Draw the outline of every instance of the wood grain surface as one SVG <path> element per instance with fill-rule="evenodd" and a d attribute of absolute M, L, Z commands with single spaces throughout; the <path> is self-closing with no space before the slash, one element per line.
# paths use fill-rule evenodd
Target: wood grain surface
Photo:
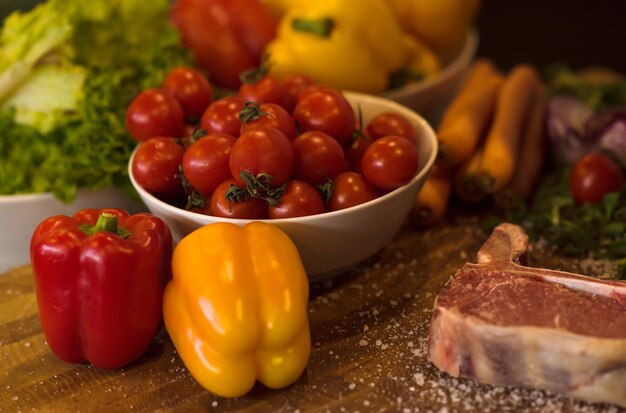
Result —
<path fill-rule="evenodd" d="M 308 367 L 302 377 L 290 387 L 276 391 L 258 385 L 246 396 L 235 399 L 218 398 L 200 387 L 186 370 L 166 333 L 162 331 L 141 360 L 124 369 L 107 371 L 84 364 L 67 364 L 57 359 L 47 347 L 39 325 L 31 268 L 27 266 L 11 270 L 0 276 L 0 412 L 143 412 L 147 411 L 326 412 L 582 412 L 619 412 L 615 406 L 591 404 L 536 390 L 494 387 L 452 377 L 440 372 L 427 361 L 427 341 L 430 313 L 436 294 L 453 273 L 467 261 L 473 261 L 477 250 L 486 237 L 472 217 L 464 217 L 428 231 L 403 230 L 389 246 L 358 268 L 335 279 L 312 285 L 309 309 L 313 347 Z M 581 272 L 579 262 L 535 251 L 533 265 Z"/>

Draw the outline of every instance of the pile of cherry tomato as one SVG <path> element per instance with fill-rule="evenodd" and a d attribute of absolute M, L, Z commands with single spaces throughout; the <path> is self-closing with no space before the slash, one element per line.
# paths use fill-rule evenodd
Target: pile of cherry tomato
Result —
<path fill-rule="evenodd" d="M 343 209 L 366 202 L 406 184 L 413 178 L 418 168 L 417 135 L 410 122 L 398 113 L 386 112 L 374 117 L 365 125 L 340 91 L 316 84 L 304 76 L 293 76 L 280 81 L 265 75 L 242 85 L 236 94 L 215 99 L 212 85 L 202 73 L 192 68 L 180 67 L 169 72 L 160 88 L 147 89 L 138 94 L 127 109 L 126 126 L 131 136 L 139 142 L 131 167 L 134 178 L 145 190 L 164 201 L 200 213 L 222 217 L 254 219 L 298 217 Z"/>

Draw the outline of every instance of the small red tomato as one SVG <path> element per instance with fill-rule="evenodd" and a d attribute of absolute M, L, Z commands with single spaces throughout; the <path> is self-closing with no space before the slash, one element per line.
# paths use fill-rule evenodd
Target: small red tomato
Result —
<path fill-rule="evenodd" d="M 213 99 L 213 93 L 212 88 L 207 78 L 201 73 L 193 68 L 185 67 L 176 67 L 167 74 L 162 84 L 162 89 L 171 94 L 179 101 L 186 117 L 191 118 L 198 118 L 202 115 Z"/>
<path fill-rule="evenodd" d="M 294 74 L 285 77 L 281 80 L 286 90 L 288 101 L 286 109 L 289 113 L 291 113 L 296 104 L 300 92 L 307 87 L 313 85 L 314 81 L 306 75 Z"/>
<path fill-rule="evenodd" d="M 320 87 L 316 90 L 314 89 L 300 96 L 299 100 L 294 109 L 292 115 L 294 119 L 298 124 L 302 132 L 313 130 L 318 130 L 326 133 L 334 138 L 342 145 L 348 143 L 351 139 L 354 131 L 355 119 L 354 111 L 342 93 L 332 89 Z"/>
<path fill-rule="evenodd" d="M 167 199 L 174 198 L 184 193 L 182 185 L 178 177 L 179 169 L 183 156 L 183 148 L 173 138 L 159 137 L 153 137 L 140 143 L 134 155 L 131 166 L 133 177 L 140 186 L 150 193 L 162 199 Z"/>
<path fill-rule="evenodd" d="M 305 182 L 296 180 L 291 180 L 286 183 L 285 191 L 281 197 L 277 205 L 268 207 L 268 216 L 273 219 L 288 218 L 313 215 L 319 214 L 325 212 L 325 206 L 322 198 L 318 190 L 313 186 Z"/>
<path fill-rule="evenodd" d="M 368 180 L 378 188 L 386 190 L 393 190 L 409 182 L 414 176 L 417 171 L 419 162 L 418 148 L 405 138 L 398 136 L 387 136 L 374 141 L 367 149 L 363 155 L 361 163 L 363 174 Z"/>
<path fill-rule="evenodd" d="M 133 100 L 126 111 L 125 122 L 127 129 L 132 137 L 138 141 L 142 141 L 152 137 L 162 136 L 173 137 L 181 137 L 184 133 L 184 112 L 179 102 L 171 94 L 159 89 L 146 89 L 137 95 Z"/>
<path fill-rule="evenodd" d="M 240 114 L 241 124 L 241 134 L 246 130 L 261 126 L 266 126 L 273 127 L 280 130 L 291 140 L 295 139 L 297 133 L 294 120 L 288 112 L 282 107 L 276 104 L 268 103 L 259 104 L 251 101 L 246 103 Z"/>
<path fill-rule="evenodd" d="M 245 104 L 245 100 L 238 96 L 226 96 L 212 102 L 202 115 L 201 122 L 201 126 L 208 134 L 216 132 L 223 133 L 236 137 L 239 136 L 239 132 L 241 127 L 241 122 L 239 118 L 239 114 Z"/>
<path fill-rule="evenodd" d="M 292 143 L 294 154 L 294 159 L 293 178 L 304 181 L 313 185 L 324 183 L 333 178 L 345 169 L 345 163 L 343 149 L 339 143 L 329 135 L 321 131 L 310 131 L 302 134 L 295 139 Z"/>
<path fill-rule="evenodd" d="M 271 177 L 269 184 L 274 187 L 278 187 L 287 181 L 290 177 L 293 169 L 294 155 L 291 143 L 284 133 L 277 129 L 264 126 L 245 131 L 236 141 L 232 148 L 229 162 L 232 175 L 239 185 L 245 185 L 240 175 L 242 170 L 248 171 L 253 175 L 265 174 Z"/>
<path fill-rule="evenodd" d="M 577 204 L 592 203 L 596 203 L 600 202 L 605 194 L 620 190 L 624 182 L 624 174 L 618 165 L 610 158 L 603 154 L 594 152 L 586 155 L 579 159 L 575 164 L 570 175 L 570 189 L 573 197 Z"/>
<path fill-rule="evenodd" d="M 309 93 L 322 91 L 341 92 L 334 88 L 320 84 L 314 83 L 312 84 L 303 86 L 298 92 L 297 96 L 296 103 L 298 102 L 308 95 Z"/>
<path fill-rule="evenodd" d="M 215 216 L 228 218 L 247 219 L 263 219 L 267 218 L 267 202 L 261 199 L 250 197 L 245 194 L 245 189 L 238 186 L 234 179 L 228 179 L 219 185 L 210 197 L 208 205 L 208 214 Z M 206 213 L 206 206 L 202 212 Z"/>
<path fill-rule="evenodd" d="M 395 112 L 383 112 L 371 119 L 366 128 L 369 136 L 374 140 L 387 136 L 401 136 L 409 140 L 414 144 L 417 144 L 417 139 L 415 130 L 407 118 Z"/>
<path fill-rule="evenodd" d="M 235 138 L 230 135 L 219 133 L 213 133 L 202 137 L 189 146 L 183 155 L 182 164 L 183 174 L 191 186 L 205 196 L 213 192 L 219 184 L 231 177 L 229 165 L 229 157 Z"/>
<path fill-rule="evenodd" d="M 349 171 L 339 174 L 335 179 L 333 183 L 333 187 L 327 207 L 329 211 L 334 211 L 343 209 L 358 205 L 375 199 L 377 195 L 375 188 L 365 177 L 358 173 Z"/>
<path fill-rule="evenodd" d="M 371 143 L 370 137 L 357 135 L 351 142 L 343 147 L 344 157 L 347 162 L 347 167 L 352 170 L 361 173 L 361 161 L 364 153 Z"/>
<path fill-rule="evenodd" d="M 238 95 L 246 101 L 253 101 L 259 103 L 273 103 L 285 108 L 288 106 L 289 100 L 286 88 L 280 81 L 269 76 L 263 76 L 260 80 L 250 83 L 243 83 L 238 90 Z"/>

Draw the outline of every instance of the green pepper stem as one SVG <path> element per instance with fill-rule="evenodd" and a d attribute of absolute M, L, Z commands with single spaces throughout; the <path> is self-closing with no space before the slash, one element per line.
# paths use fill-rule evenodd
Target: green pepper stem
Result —
<path fill-rule="evenodd" d="M 296 18 L 293 19 L 291 25 L 293 30 L 302 32 L 306 32 L 314 34 L 320 37 L 330 37 L 335 25 L 335 23 L 333 19 L 329 17 L 321 17 L 316 19 Z"/>
<path fill-rule="evenodd" d="M 93 233 L 97 233 L 103 231 L 107 231 L 112 233 L 117 234 L 118 220 L 116 215 L 107 212 L 103 212 L 99 217 L 93 229 Z"/>
<path fill-rule="evenodd" d="M 89 236 L 105 231 L 115 234 L 123 238 L 129 237 L 131 233 L 126 229 L 122 227 L 118 227 L 118 219 L 116 215 L 108 212 L 102 212 L 99 216 L 95 225 L 93 226 L 86 224 L 81 225 L 79 229 L 83 232 Z"/>

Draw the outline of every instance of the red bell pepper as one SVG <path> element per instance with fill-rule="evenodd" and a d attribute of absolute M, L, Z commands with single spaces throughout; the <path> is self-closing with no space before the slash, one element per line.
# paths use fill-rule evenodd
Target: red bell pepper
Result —
<path fill-rule="evenodd" d="M 162 299 L 164 288 L 171 277 L 172 236 L 169 228 L 160 218 L 144 213 L 130 216 L 126 211 L 112 209 L 83 209 L 71 217 L 62 215 L 53 216 L 40 223 L 33 233 L 30 247 L 31 261 L 34 273 L 40 322 L 49 347 L 59 358 L 67 362 L 81 362 L 86 360 L 100 368 L 119 368 L 139 358 L 162 327 Z"/>
<path fill-rule="evenodd" d="M 184 44 L 190 49 L 198 64 L 209 72 L 211 83 L 220 87 L 235 90 L 241 85 L 239 77 L 241 72 L 258 67 L 267 45 L 276 35 L 276 23 L 269 10 L 258 0 L 178 0 L 173 3 L 171 11 L 171 21 L 180 33 Z"/>

